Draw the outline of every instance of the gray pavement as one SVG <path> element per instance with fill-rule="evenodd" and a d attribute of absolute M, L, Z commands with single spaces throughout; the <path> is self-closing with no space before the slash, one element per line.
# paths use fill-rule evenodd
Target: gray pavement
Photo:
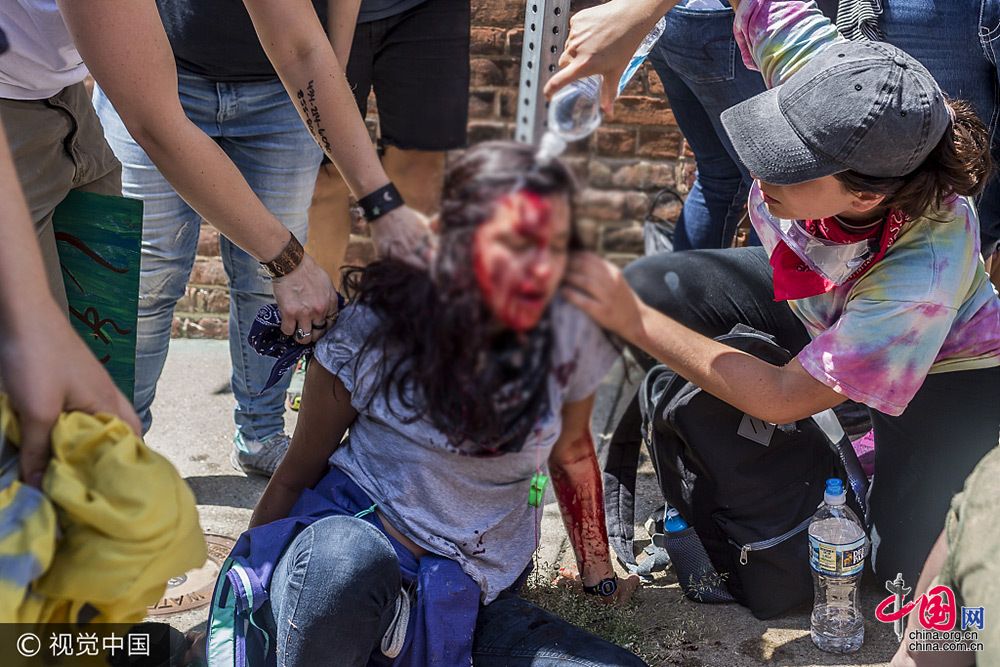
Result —
<path fill-rule="evenodd" d="M 229 456 L 232 445 L 234 400 L 229 389 L 229 355 L 226 341 L 173 339 L 153 407 L 153 425 L 146 438 L 149 445 L 169 458 L 194 490 L 204 532 L 236 538 L 247 526 L 254 504 L 267 483 L 263 478 L 246 476 L 229 465 Z M 699 605 L 683 599 L 674 575 L 669 570 L 637 593 L 636 622 L 665 633 L 682 625 L 689 638 L 682 652 L 673 651 L 657 664 L 738 666 L 747 665 L 884 665 L 896 647 L 889 627 L 874 620 L 873 609 L 885 594 L 872 585 L 862 591 L 862 608 L 866 610 L 866 643 L 860 652 L 847 657 L 824 654 L 813 647 L 809 638 L 809 609 L 802 609 L 769 621 L 759 621 L 738 605 Z M 619 363 L 598 390 L 593 423 L 595 441 L 602 461 L 613 426 L 635 386 L 625 379 Z M 538 564 L 573 565 L 573 557 L 551 489 L 546 492 Z M 646 459 L 640 469 L 636 513 L 639 524 L 661 502 L 651 464 Z M 180 630 L 203 629 L 207 616 L 207 607 L 157 618 Z M 287 433 L 293 432 L 297 413 L 286 412 Z M 636 529 L 637 543 L 645 533 L 641 526 Z M 639 380 L 638 372 L 630 380 Z"/>

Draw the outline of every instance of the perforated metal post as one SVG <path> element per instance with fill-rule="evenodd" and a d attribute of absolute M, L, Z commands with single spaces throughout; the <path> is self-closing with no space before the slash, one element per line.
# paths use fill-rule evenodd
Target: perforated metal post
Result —
<path fill-rule="evenodd" d="M 527 0 L 525 10 L 525 21 L 515 138 L 519 141 L 536 144 L 545 130 L 548 105 L 542 91 L 545 84 L 558 67 L 558 60 L 563 48 L 569 23 L 570 0 Z"/>

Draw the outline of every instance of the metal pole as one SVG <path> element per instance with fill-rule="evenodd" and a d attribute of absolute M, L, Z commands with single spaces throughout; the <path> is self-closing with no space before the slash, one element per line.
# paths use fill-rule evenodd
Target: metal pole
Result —
<path fill-rule="evenodd" d="M 524 33 L 515 136 L 518 141 L 537 144 L 546 128 L 548 103 L 545 99 L 542 90 L 545 84 L 558 67 L 558 60 L 563 48 L 569 23 L 570 0 L 526 0 Z"/>

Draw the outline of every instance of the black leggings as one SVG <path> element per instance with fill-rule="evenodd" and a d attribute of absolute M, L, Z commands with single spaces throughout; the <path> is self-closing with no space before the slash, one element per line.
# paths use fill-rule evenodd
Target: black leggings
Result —
<path fill-rule="evenodd" d="M 889 581 L 901 572 L 908 586 L 914 586 L 928 554 L 942 528 L 952 496 L 960 490 L 977 462 L 998 443 L 1000 432 L 1000 367 L 929 374 L 903 414 L 895 418 L 869 408 L 875 435 L 875 477 L 869 493 L 869 529 L 873 546 L 871 564 L 879 580 Z M 762 247 L 723 250 L 700 250 L 659 254 L 637 260 L 626 268 L 626 278 L 638 295 L 646 303 L 699 333 L 712 337 L 726 333 L 739 322 L 775 336 L 777 342 L 795 355 L 810 341 L 807 331 L 785 302 L 774 302 L 771 270 Z M 644 365 L 651 361 L 639 355 Z"/>

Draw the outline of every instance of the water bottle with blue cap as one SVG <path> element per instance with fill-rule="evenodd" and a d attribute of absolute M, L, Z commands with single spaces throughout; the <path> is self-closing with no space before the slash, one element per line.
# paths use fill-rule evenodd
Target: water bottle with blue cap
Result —
<path fill-rule="evenodd" d="M 824 501 L 814 515 L 808 529 L 810 561 L 814 584 L 814 605 L 811 617 L 811 637 L 817 647 L 830 653 L 850 653 L 859 650 L 864 640 L 864 626 L 858 598 L 858 591 L 868 545 L 864 528 L 856 515 L 846 504 L 846 494 L 842 480 L 833 478 L 827 480 Z"/>

